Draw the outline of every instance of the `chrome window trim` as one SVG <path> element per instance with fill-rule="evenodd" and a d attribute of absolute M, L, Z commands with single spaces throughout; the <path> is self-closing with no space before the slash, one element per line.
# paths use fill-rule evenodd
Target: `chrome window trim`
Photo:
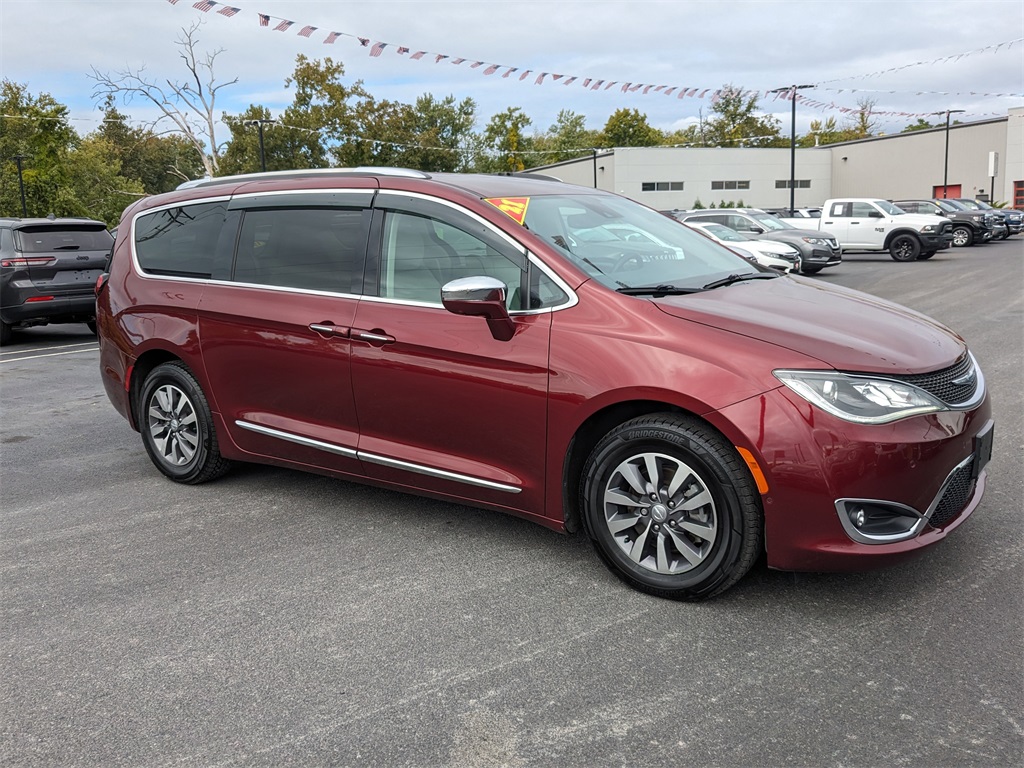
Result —
<path fill-rule="evenodd" d="M 138 259 L 136 247 L 137 223 L 141 218 L 170 209 L 210 203 L 229 203 L 232 195 L 221 195 L 219 196 L 199 198 L 167 204 L 142 211 L 132 217 L 130 233 L 130 252 L 133 270 L 140 277 L 144 279 L 179 281 L 198 283 L 210 283 L 212 278 L 200 278 L 180 276 L 160 275 L 151 274 L 143 270 Z"/>
<path fill-rule="evenodd" d="M 234 420 L 238 427 L 267 436 L 366 462 L 466 484 L 514 494 L 520 493 L 522 488 L 477 477 L 435 468 L 424 465 L 408 462 L 374 454 L 268 427 L 243 420 Z"/>
<path fill-rule="evenodd" d="M 549 266 L 528 248 L 513 237 L 476 213 L 460 205 L 444 199 L 421 193 L 381 189 L 374 204 L 375 208 L 387 206 L 387 198 L 413 198 L 438 204 L 473 219 L 488 229 L 525 256 L 532 265 L 537 267 L 559 287 L 567 295 L 567 300 L 560 304 L 535 310 L 520 310 L 509 312 L 510 316 L 533 315 L 546 313 L 573 307 L 580 301 L 576 292 Z M 363 296 L 364 300 L 438 308 L 442 308 L 441 302 L 431 303 L 392 299 L 385 297 Z"/>

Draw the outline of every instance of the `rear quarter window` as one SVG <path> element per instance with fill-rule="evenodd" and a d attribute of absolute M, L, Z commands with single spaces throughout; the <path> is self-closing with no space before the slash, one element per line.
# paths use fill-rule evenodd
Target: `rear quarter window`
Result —
<path fill-rule="evenodd" d="M 135 253 L 140 269 L 146 274 L 197 278 L 210 278 L 217 243 L 225 218 L 227 207 L 225 202 L 210 202 L 165 209 L 141 215 L 135 220 L 134 241 Z"/>

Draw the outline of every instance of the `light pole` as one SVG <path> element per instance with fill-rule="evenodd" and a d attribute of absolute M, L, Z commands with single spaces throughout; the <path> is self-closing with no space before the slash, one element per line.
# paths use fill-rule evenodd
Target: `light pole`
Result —
<path fill-rule="evenodd" d="M 946 110 L 945 135 L 944 173 L 943 182 L 943 199 L 948 198 L 948 171 L 949 149 L 950 115 L 954 113 L 962 113 L 966 111 L 960 108 L 956 110 Z"/>
<path fill-rule="evenodd" d="M 799 85 L 795 84 L 790 86 L 766 91 L 769 93 L 789 93 L 792 101 L 791 118 L 791 148 L 790 178 L 789 182 L 790 194 L 790 201 L 789 206 L 791 213 L 795 207 L 795 177 L 796 133 L 796 98 L 798 90 L 814 88 L 817 86 L 810 84 Z"/>
<path fill-rule="evenodd" d="M 23 218 L 27 218 L 27 209 L 25 192 L 23 180 L 23 176 L 22 161 L 28 156 L 20 155 L 16 155 L 11 158 L 15 160 L 17 167 L 21 202 Z"/>
<path fill-rule="evenodd" d="M 245 121 L 245 125 L 248 126 L 256 125 L 258 129 L 260 156 L 261 169 L 264 173 L 266 170 L 264 143 L 264 131 L 263 126 L 266 124 L 274 124 L 276 121 L 269 119 L 254 119 Z"/>

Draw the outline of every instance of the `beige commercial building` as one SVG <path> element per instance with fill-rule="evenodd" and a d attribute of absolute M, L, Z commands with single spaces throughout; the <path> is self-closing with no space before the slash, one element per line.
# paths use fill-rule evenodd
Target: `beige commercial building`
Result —
<path fill-rule="evenodd" d="M 1024 107 L 1011 109 L 1007 116 L 945 127 L 876 137 L 796 151 L 794 200 L 797 207 L 814 207 L 833 197 L 875 197 L 888 199 L 941 197 L 944 183 L 950 197 L 968 197 L 1004 201 L 1024 210 Z M 789 206 L 791 158 L 790 149 L 734 148 L 634 147 L 600 151 L 581 159 L 530 169 L 572 183 L 616 192 L 660 210 L 727 204 L 772 208 Z"/>

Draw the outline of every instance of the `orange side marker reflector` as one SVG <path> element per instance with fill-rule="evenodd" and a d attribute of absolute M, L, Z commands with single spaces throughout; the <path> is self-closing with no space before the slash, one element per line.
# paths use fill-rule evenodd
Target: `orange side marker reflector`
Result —
<path fill-rule="evenodd" d="M 751 452 L 743 447 L 735 446 L 737 450 L 748 466 L 755 480 L 759 492 L 763 495 L 768 493 L 769 487 L 765 476 Z"/>

